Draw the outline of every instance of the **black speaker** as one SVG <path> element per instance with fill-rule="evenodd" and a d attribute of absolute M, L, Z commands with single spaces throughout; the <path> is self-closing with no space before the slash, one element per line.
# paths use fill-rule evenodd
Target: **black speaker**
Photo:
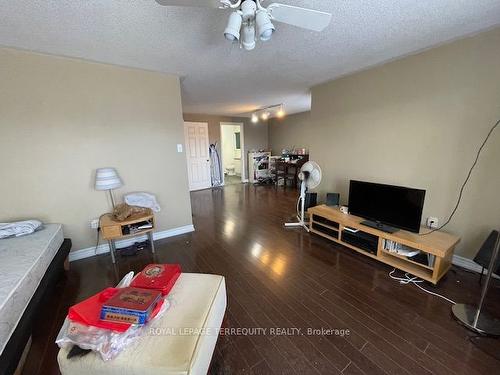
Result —
<path fill-rule="evenodd" d="M 317 193 L 306 193 L 305 200 L 304 205 L 305 203 L 305 212 L 309 208 L 317 206 Z"/>
<path fill-rule="evenodd" d="M 338 193 L 327 193 L 326 198 L 326 205 L 329 206 L 339 206 L 340 204 L 340 194 Z"/>
<path fill-rule="evenodd" d="M 488 237 L 481 247 L 474 259 L 474 262 L 480 265 L 484 268 L 488 269 L 489 268 L 494 249 L 499 236 L 500 236 L 499 231 L 493 230 Z M 500 274 L 500 257 L 497 257 L 493 269 L 492 273 Z"/>

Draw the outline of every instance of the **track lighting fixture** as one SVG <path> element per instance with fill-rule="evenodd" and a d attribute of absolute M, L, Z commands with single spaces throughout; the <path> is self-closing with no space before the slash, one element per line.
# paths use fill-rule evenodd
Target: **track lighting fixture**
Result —
<path fill-rule="evenodd" d="M 277 117 L 279 118 L 283 118 L 285 115 L 284 106 L 285 105 L 281 104 L 279 109 L 277 113 Z"/>
<path fill-rule="evenodd" d="M 283 104 L 276 104 L 278 105 L 274 105 L 262 108 L 253 113 L 251 117 L 251 121 L 256 124 L 259 120 L 259 116 L 263 121 L 266 121 L 273 117 L 283 118 L 285 115 L 285 113 Z"/>

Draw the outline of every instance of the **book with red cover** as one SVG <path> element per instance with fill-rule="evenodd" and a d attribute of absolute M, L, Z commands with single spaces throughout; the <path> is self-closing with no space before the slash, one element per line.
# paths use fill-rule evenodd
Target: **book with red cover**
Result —
<path fill-rule="evenodd" d="M 104 303 L 101 309 L 101 320 L 113 321 L 122 323 L 143 324 L 147 323 L 150 318 L 153 311 L 160 300 L 162 295 L 160 291 L 156 290 L 131 287 L 127 287 L 119 290 L 116 294 Z"/>
<path fill-rule="evenodd" d="M 181 273 L 181 268 L 179 264 L 150 264 L 143 269 L 133 280 L 130 285 L 132 287 L 159 290 L 164 296 L 168 294 L 174 285 Z"/>
<path fill-rule="evenodd" d="M 106 321 L 100 319 L 101 310 L 103 305 L 117 293 L 121 290 L 120 289 L 114 288 L 108 288 L 103 291 L 69 308 L 68 317 L 71 320 L 75 322 L 90 326 L 107 329 L 119 332 L 125 332 L 131 325 L 130 323 Z M 152 313 L 150 319 L 154 317 L 159 311 L 163 303 L 163 299 L 161 299 Z"/>

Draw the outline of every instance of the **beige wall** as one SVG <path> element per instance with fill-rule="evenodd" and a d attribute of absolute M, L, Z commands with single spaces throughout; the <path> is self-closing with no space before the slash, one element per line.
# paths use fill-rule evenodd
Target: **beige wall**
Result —
<path fill-rule="evenodd" d="M 209 127 L 209 136 L 211 144 L 217 142 L 219 154 L 221 141 L 220 128 L 220 122 L 226 122 L 243 123 L 244 132 L 244 148 L 243 153 L 245 160 L 245 178 L 248 178 L 248 168 L 246 162 L 246 156 L 249 150 L 253 150 L 268 149 L 268 126 L 267 122 L 260 122 L 256 124 L 252 123 L 250 119 L 245 117 L 235 117 L 200 114 L 184 114 L 184 121 L 191 122 L 207 122 Z"/>
<path fill-rule="evenodd" d="M 63 222 L 65 235 L 73 240 L 73 250 L 95 245 L 95 232 L 89 228 L 89 221 L 109 209 L 106 193 L 93 190 L 93 180 L 96 167 L 116 166 L 126 186 L 116 191 L 118 198 L 123 193 L 133 191 L 148 191 L 156 194 L 163 211 L 157 215 L 158 231 L 192 224 L 185 155 L 176 152 L 176 143 L 183 143 L 183 125 L 179 81 L 177 77 L 142 71 L 5 49 L 0 49 L 0 177 L 0 222 L 28 218 L 39 218 L 45 222 Z"/>
<path fill-rule="evenodd" d="M 305 112 L 283 117 L 282 119 L 274 118 L 270 120 L 269 129 L 269 142 L 273 155 L 280 155 L 283 149 L 291 150 L 297 148 L 304 148 L 309 149 L 311 139 L 309 134 L 311 122 L 311 112 Z"/>
<path fill-rule="evenodd" d="M 270 125 L 270 145 L 299 144 L 310 148 L 312 159 L 319 162 L 325 173 L 319 192 L 340 191 L 346 203 L 349 179 L 361 179 L 422 188 L 427 190 L 424 218 L 430 215 L 437 216 L 443 222 L 453 208 L 461 185 L 473 161 L 477 150 L 490 128 L 500 116 L 500 28 L 462 40 L 315 87 L 312 91 L 312 108 L 310 121 L 305 121 L 299 131 L 286 132 L 287 123 Z M 472 258 L 489 232 L 500 227 L 500 128 L 490 140 L 466 190 L 459 210 L 447 230 L 463 237 L 457 253 Z"/>

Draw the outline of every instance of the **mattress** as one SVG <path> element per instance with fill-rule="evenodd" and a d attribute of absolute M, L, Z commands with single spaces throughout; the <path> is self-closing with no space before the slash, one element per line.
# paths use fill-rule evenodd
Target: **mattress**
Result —
<path fill-rule="evenodd" d="M 207 374 L 227 305 L 225 281 L 224 277 L 216 275 L 182 273 L 175 284 L 168 297 L 172 304 L 162 317 L 152 322 L 147 333 L 136 340 L 113 360 L 105 362 L 96 353 L 91 353 L 83 357 L 67 359 L 68 350 L 62 348 L 59 352 L 58 359 L 60 370 L 63 375 L 86 375 L 90 374 L 111 375 L 203 375 Z"/>
<path fill-rule="evenodd" d="M 4 239 L 0 240 L 0 353 L 3 351 L 26 308 L 38 287 L 41 280 L 61 245 L 64 238 L 61 224 L 46 224 L 42 229 L 32 234 L 21 237 Z"/>

